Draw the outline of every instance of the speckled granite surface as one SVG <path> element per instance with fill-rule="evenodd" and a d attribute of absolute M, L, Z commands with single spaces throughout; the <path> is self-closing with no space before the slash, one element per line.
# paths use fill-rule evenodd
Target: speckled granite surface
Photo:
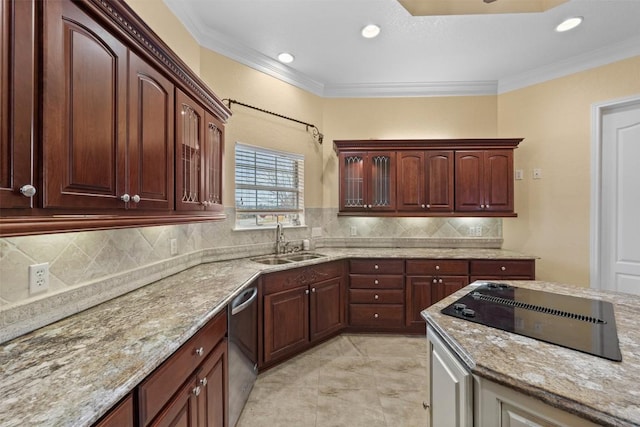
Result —
<path fill-rule="evenodd" d="M 388 249 L 335 249 L 323 248 L 316 251 L 328 255 L 320 260 L 270 267 L 243 259 L 199 265 L 0 345 L 0 425 L 4 427 L 32 425 L 63 426 L 72 425 L 77 426 L 90 425 L 129 392 L 216 314 L 224 309 L 229 300 L 263 271 L 273 271 L 349 257 L 486 258 L 533 258 L 512 252 L 492 249 L 424 249 L 420 248 Z"/>
<path fill-rule="evenodd" d="M 605 426 L 640 426 L 640 324 L 636 315 L 640 309 L 640 297 L 619 293 L 601 292 L 590 289 L 539 281 L 533 282 L 505 281 L 515 286 L 586 298 L 602 299 L 613 303 L 623 362 L 615 362 L 474 323 L 441 314 L 440 310 L 469 292 L 469 287 L 463 289 L 423 311 L 423 315 L 474 374 L 517 390 L 527 395 L 535 397 L 548 404 Z"/>

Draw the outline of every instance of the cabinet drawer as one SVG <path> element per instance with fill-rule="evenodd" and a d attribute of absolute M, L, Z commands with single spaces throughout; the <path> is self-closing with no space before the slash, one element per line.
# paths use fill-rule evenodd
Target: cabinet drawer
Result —
<path fill-rule="evenodd" d="M 467 275 L 469 270 L 469 262 L 466 260 L 449 260 L 444 259 L 440 260 L 406 260 L 406 271 L 408 275 Z"/>
<path fill-rule="evenodd" d="M 400 259 L 352 259 L 350 262 L 350 273 L 357 274 L 404 274 L 404 260 Z"/>
<path fill-rule="evenodd" d="M 389 276 L 381 275 L 350 275 L 350 288 L 363 288 L 368 289 L 389 288 L 402 289 L 403 287 L 404 276 L 396 275 L 387 275 Z"/>
<path fill-rule="evenodd" d="M 377 304 L 404 304 L 404 292 L 399 289 L 382 289 L 378 290 L 362 289 L 351 289 L 349 292 L 349 301 L 352 303 Z"/>
<path fill-rule="evenodd" d="M 531 279 L 535 278 L 535 260 L 472 260 L 470 263 L 470 275 L 481 276 L 497 276 L 501 277 L 510 276 L 519 276 L 526 277 Z"/>
<path fill-rule="evenodd" d="M 181 385 L 207 357 L 213 349 L 225 336 L 227 327 L 227 316 L 225 310 L 210 321 L 147 378 L 138 388 L 140 422 L 142 426 L 147 425 L 160 411 L 176 392 L 176 385 Z"/>
<path fill-rule="evenodd" d="M 342 275 L 342 262 L 331 262 L 327 263 L 298 268 L 277 272 L 271 273 L 264 275 L 262 280 L 263 292 L 265 295 L 290 289 L 297 287 L 319 282 L 338 277 Z"/>
<path fill-rule="evenodd" d="M 404 306 L 392 304 L 377 305 L 365 304 L 350 304 L 350 326 L 380 327 L 404 327 Z"/>

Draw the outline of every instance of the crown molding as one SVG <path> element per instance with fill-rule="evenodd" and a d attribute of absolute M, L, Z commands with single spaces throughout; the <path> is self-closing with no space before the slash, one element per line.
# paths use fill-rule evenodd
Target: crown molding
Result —
<path fill-rule="evenodd" d="M 526 72 L 499 80 L 497 93 L 501 94 L 536 84 L 555 79 L 636 56 L 640 55 L 640 37 L 636 37 L 618 43 L 568 58 L 564 60 L 526 71 Z"/>
<path fill-rule="evenodd" d="M 446 82 L 422 82 L 400 83 L 372 83 L 360 84 L 326 85 L 323 96 L 329 98 L 354 97 L 362 98 L 371 97 L 429 97 L 495 95 L 497 93 L 498 81 L 482 81 Z"/>

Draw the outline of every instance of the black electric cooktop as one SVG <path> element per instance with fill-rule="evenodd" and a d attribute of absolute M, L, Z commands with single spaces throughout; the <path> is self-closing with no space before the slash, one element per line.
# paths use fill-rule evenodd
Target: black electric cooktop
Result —
<path fill-rule="evenodd" d="M 619 348 L 613 305 L 608 302 L 516 287 L 500 283 L 488 282 L 481 285 L 441 311 L 444 314 L 558 345 L 615 361 L 621 361 L 622 357 Z"/>

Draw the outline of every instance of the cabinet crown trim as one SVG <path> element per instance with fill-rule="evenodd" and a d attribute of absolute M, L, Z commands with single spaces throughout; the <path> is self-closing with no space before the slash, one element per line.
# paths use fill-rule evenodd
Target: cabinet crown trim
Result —
<path fill-rule="evenodd" d="M 524 138 L 468 138 L 466 139 L 381 139 L 357 140 L 334 140 L 334 151 L 339 152 L 354 150 L 365 150 L 369 151 L 376 150 L 384 151 L 395 150 L 444 149 L 454 150 L 473 149 L 515 149 Z"/>

